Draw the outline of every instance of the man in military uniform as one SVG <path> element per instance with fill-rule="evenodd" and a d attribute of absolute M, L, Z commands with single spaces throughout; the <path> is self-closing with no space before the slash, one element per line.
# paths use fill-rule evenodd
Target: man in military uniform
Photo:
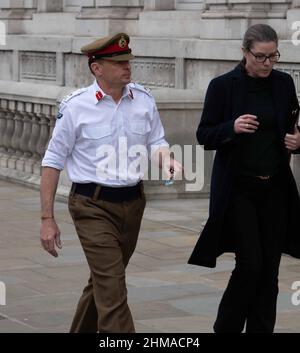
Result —
<path fill-rule="evenodd" d="M 134 332 L 135 330 L 130 310 L 127 303 L 127 290 L 125 280 L 125 269 L 135 248 L 145 204 L 142 180 L 143 174 L 138 168 L 129 167 L 135 158 L 130 153 L 114 160 L 112 151 L 124 150 L 124 141 L 129 147 L 142 145 L 167 173 L 181 172 L 181 165 L 171 158 L 158 111 L 153 97 L 144 87 L 131 83 L 131 70 L 129 61 L 134 58 L 129 47 L 129 36 L 123 32 L 118 34 L 97 40 L 83 47 L 81 51 L 89 57 L 89 67 L 96 79 L 90 87 L 77 90 L 63 100 L 60 107 L 53 135 L 42 163 L 41 194 L 42 211 L 41 224 L 41 242 L 44 249 L 54 256 L 58 256 L 56 247 L 61 248 L 60 232 L 54 217 L 54 200 L 60 173 L 66 167 L 72 186 L 69 198 L 69 209 L 72 217 L 90 269 L 90 278 L 79 301 L 77 309 L 70 332 Z"/>

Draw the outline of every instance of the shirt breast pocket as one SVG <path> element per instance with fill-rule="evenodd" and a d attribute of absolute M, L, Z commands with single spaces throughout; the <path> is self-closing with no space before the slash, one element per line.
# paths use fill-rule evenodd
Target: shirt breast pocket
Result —
<path fill-rule="evenodd" d="M 82 132 L 82 137 L 85 139 L 94 140 L 107 139 L 110 135 L 111 137 L 111 129 L 110 125 L 100 125 L 94 126 L 93 125 L 89 126 L 83 127 Z"/>
<path fill-rule="evenodd" d="M 136 122 L 130 122 L 129 129 L 132 137 L 138 142 L 146 142 L 147 137 L 151 130 L 151 127 L 149 122 L 147 121 L 138 121 Z"/>
<path fill-rule="evenodd" d="M 90 125 L 82 128 L 82 148 L 83 148 L 92 153 L 99 147 L 102 145 L 111 145 L 112 143 L 112 133 L 111 126 L 109 125 Z"/>

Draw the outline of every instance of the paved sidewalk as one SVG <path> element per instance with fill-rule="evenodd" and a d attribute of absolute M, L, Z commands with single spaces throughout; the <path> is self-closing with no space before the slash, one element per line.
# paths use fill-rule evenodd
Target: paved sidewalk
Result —
<path fill-rule="evenodd" d="M 207 216 L 208 200 L 171 200 L 169 201 L 149 201 L 145 213 L 137 249 L 129 265 L 127 279 L 130 304 L 138 332 L 211 332 L 218 304 L 233 267 L 233 256 L 228 254 L 220 258 L 216 270 L 187 265 L 186 262 L 196 241 L 199 227 Z M 0 332 L 67 332 L 79 297 L 89 275 L 88 267 L 65 204 L 58 201 L 55 206 L 57 218 L 62 234 L 63 248 L 58 259 L 53 258 L 41 249 L 39 239 L 39 192 L 0 180 L 0 280 L 6 284 L 7 294 L 7 306 L 0 306 Z M 283 257 L 280 275 L 280 291 L 278 306 L 277 332 L 300 332 L 300 306 L 293 306 L 291 299 L 293 293 L 291 286 L 294 281 L 300 281 L 300 261 L 287 257 Z"/>

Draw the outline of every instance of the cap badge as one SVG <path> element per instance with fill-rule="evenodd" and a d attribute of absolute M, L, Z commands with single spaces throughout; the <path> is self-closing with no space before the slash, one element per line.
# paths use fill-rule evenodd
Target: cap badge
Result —
<path fill-rule="evenodd" d="M 122 36 L 119 41 L 119 43 L 118 43 L 120 48 L 125 48 L 127 44 L 127 42 L 124 36 Z"/>

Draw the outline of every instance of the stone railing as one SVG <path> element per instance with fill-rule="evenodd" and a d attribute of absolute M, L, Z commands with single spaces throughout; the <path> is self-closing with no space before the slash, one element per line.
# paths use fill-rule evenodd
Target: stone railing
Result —
<path fill-rule="evenodd" d="M 21 82 L 0 81 L 0 177 L 28 184 L 37 187 L 39 186 L 41 171 L 41 160 L 45 152 L 46 147 L 55 125 L 55 118 L 59 101 L 68 93 L 72 90 L 70 87 L 63 87 Z M 64 172 L 61 179 L 61 185 L 68 185 Z"/>
<path fill-rule="evenodd" d="M 4 99 L 0 98 L 0 167 L 7 168 L 40 176 L 40 162 L 43 155 L 50 136 L 54 127 L 56 107 L 55 101 L 53 105 L 28 102 L 17 100 Z"/>

